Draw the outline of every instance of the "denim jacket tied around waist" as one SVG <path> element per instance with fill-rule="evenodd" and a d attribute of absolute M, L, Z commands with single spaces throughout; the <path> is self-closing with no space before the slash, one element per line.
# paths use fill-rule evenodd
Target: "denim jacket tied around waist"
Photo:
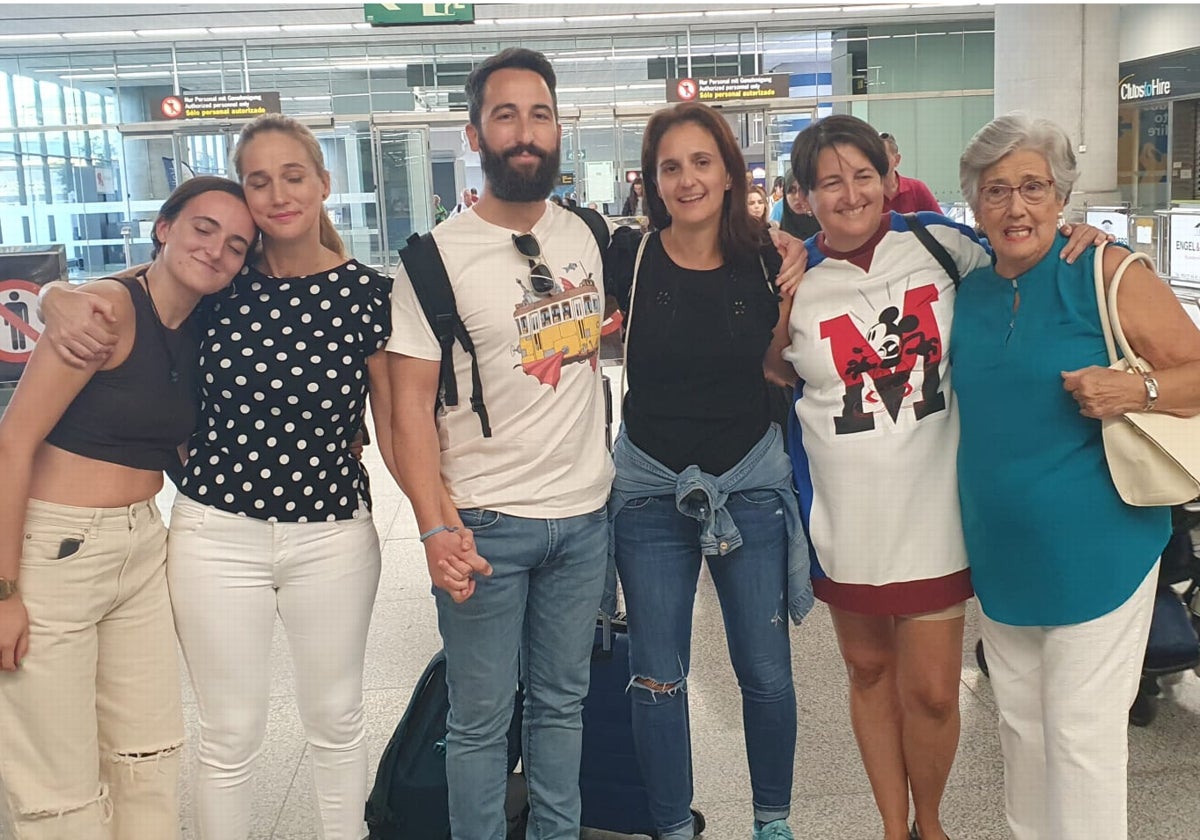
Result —
<path fill-rule="evenodd" d="M 790 461 L 784 451 L 779 427 L 772 423 L 764 437 L 732 468 L 720 476 L 711 476 L 693 464 L 677 474 L 641 450 L 630 441 L 623 428 L 614 446 L 613 455 L 616 472 L 608 507 L 610 536 L 608 569 L 602 611 L 609 616 L 616 611 L 616 578 L 614 524 L 617 515 L 627 503 L 641 498 L 674 495 L 679 512 L 700 522 L 700 547 L 704 556 L 726 555 L 742 546 L 742 537 L 725 504 L 731 493 L 753 490 L 775 490 L 783 506 L 788 540 L 788 611 L 797 626 L 813 607 L 814 599 L 810 575 L 809 546 L 801 523 Z"/>

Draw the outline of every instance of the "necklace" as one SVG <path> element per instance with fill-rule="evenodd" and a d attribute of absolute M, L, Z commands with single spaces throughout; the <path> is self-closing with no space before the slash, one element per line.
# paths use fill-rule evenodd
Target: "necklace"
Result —
<path fill-rule="evenodd" d="M 147 272 L 142 270 L 136 276 L 143 283 L 154 319 L 158 334 L 169 362 L 169 371 L 168 378 L 171 383 L 177 383 L 180 379 L 176 357 L 168 340 L 166 327 L 163 323 L 151 292 Z"/>

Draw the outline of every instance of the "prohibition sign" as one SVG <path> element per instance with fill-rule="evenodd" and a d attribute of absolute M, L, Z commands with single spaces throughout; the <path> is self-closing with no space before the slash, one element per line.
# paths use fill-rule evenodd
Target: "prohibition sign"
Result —
<path fill-rule="evenodd" d="M 677 85 L 677 93 L 680 99 L 684 101 L 690 101 L 696 98 L 697 90 L 697 86 L 695 80 L 688 78 L 680 80 Z"/>
<path fill-rule="evenodd" d="M 44 329 L 44 324 L 37 315 L 37 298 L 41 287 L 34 283 L 19 279 L 0 280 L 0 361 L 18 364 L 28 362 L 36 342 Z"/>
<path fill-rule="evenodd" d="M 184 108 L 182 99 L 176 96 L 167 96 L 161 101 L 160 110 L 163 116 L 168 119 L 177 119 L 182 115 Z"/>

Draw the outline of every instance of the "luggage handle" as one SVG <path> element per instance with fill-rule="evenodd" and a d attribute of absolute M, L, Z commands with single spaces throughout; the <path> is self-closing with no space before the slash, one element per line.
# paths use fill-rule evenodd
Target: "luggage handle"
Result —
<path fill-rule="evenodd" d="M 613 637 L 614 633 L 612 617 L 600 610 L 597 623 L 600 630 L 600 644 L 593 643 L 591 657 L 592 661 L 613 659 L 614 651 Z"/>

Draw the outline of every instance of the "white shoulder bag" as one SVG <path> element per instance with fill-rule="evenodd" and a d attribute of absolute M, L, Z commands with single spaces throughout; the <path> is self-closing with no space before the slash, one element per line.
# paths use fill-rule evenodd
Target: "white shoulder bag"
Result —
<path fill-rule="evenodd" d="M 1165 506 L 1183 504 L 1200 496 L 1200 416 L 1184 418 L 1161 412 L 1133 411 L 1119 417 L 1103 419 L 1102 430 L 1105 452 L 1113 482 L 1123 500 L 1132 506 Z M 1118 268 L 1105 295 L 1103 245 L 1098 245 L 1095 252 L 1094 279 L 1099 312 L 1111 369 L 1143 376 L 1151 374 L 1152 367 L 1133 352 L 1122 330 L 1117 307 L 1117 292 L 1124 272 L 1134 261 L 1145 261 L 1153 271 L 1153 263 L 1145 254 L 1134 252 L 1124 259 Z M 1119 360 L 1114 340 L 1123 357 Z"/>

